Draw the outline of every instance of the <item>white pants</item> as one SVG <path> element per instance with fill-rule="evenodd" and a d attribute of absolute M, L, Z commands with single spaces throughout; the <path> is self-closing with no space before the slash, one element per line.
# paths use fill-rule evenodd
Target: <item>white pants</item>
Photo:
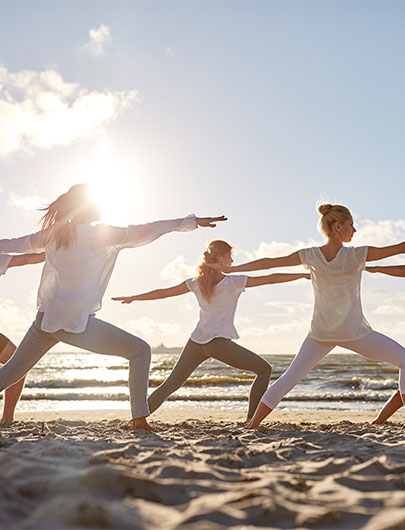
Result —
<path fill-rule="evenodd" d="M 320 342 L 307 337 L 303 343 L 298 353 L 286 371 L 268 389 L 264 394 L 261 400 L 269 408 L 274 409 L 285 395 L 299 382 L 309 373 L 312 368 L 336 346 L 340 346 L 360 354 L 367 358 L 377 361 L 387 362 L 399 367 L 399 388 L 402 396 L 405 394 L 405 348 L 398 343 L 386 336 L 374 331 L 372 331 L 363 338 L 347 342 Z"/>

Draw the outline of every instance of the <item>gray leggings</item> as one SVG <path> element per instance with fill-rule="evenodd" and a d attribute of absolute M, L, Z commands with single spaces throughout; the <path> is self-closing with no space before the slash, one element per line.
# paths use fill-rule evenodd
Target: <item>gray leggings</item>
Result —
<path fill-rule="evenodd" d="M 209 358 L 214 358 L 233 367 L 255 373 L 256 377 L 252 385 L 249 398 L 248 418 L 251 418 L 263 394 L 266 390 L 271 376 L 272 369 L 269 363 L 259 356 L 228 339 L 222 338 L 216 338 L 205 344 L 198 344 L 189 339 L 176 364 L 168 378 L 149 396 L 148 401 L 150 412 L 154 412 L 169 396 L 184 384 L 187 379 L 191 374 L 201 363 Z"/>
<path fill-rule="evenodd" d="M 90 315 L 86 328 L 82 333 L 74 333 L 61 330 L 54 333 L 44 332 L 41 328 L 43 313 L 40 312 L 19 346 L 8 362 L 0 368 L 0 391 L 4 390 L 24 377 L 31 368 L 44 356 L 46 352 L 59 342 L 63 342 L 95 353 L 120 356 L 129 360 L 129 388 L 132 418 L 144 417 L 148 415 L 149 411 L 146 398 L 147 394 L 151 351 L 150 346 L 143 340 L 115 326 L 94 317 L 94 315 Z"/>

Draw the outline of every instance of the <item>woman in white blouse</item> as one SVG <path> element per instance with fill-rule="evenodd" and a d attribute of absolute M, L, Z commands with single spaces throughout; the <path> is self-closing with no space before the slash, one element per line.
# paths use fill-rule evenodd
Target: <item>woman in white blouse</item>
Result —
<path fill-rule="evenodd" d="M 234 317 L 239 297 L 246 287 L 253 287 L 269 284 L 282 283 L 304 278 L 309 279 L 309 274 L 302 273 L 294 274 L 274 274 L 256 277 L 251 277 L 244 275 L 232 275 L 226 276 L 207 265 L 218 262 L 229 266 L 232 262 L 232 246 L 224 240 L 213 240 L 207 247 L 193 279 L 189 279 L 174 287 L 160 289 L 138 295 L 112 298 L 123 303 L 130 303 L 134 301 L 154 300 L 177 296 L 191 292 L 196 296 L 200 309 L 200 318 L 169 377 L 148 397 L 148 404 L 152 414 L 170 395 L 183 385 L 191 374 L 201 363 L 210 358 L 214 358 L 236 368 L 254 373 L 256 377 L 250 391 L 247 421 L 250 421 L 263 394 L 267 388 L 271 374 L 271 366 L 264 359 L 233 341 L 239 337 L 234 325 Z"/>
<path fill-rule="evenodd" d="M 22 379 L 8 388 L 5 394 L 3 413 L 0 423 L 6 423 L 12 421 L 14 418 L 15 409 L 21 395 L 22 390 L 24 386 L 25 378 Z M 26 254 L 15 256 L 4 254 L 0 254 L 0 276 L 4 275 L 9 268 L 23 265 L 40 263 L 44 261 L 45 257 L 44 252 L 36 254 Z M 0 333 L 0 363 L 5 364 L 11 358 L 17 348 L 8 337 Z"/>
<path fill-rule="evenodd" d="M 48 206 L 42 219 L 42 229 L 37 233 L 14 239 L 0 239 L 0 253 L 14 252 L 18 253 L 46 251 L 46 258 L 38 293 L 38 313 L 36 319 L 10 361 L 0 369 L 0 392 L 18 381 L 59 341 L 100 354 L 119 355 L 129 360 L 129 387 L 133 429 L 152 429 L 145 420 L 149 413 L 146 397 L 151 351 L 149 346 L 145 341 L 95 317 L 94 313 L 100 309 L 103 296 L 120 250 L 146 244 L 171 231 L 190 231 L 200 226 L 213 227 L 215 222 L 225 220 L 224 216 L 213 218 L 197 218 L 193 215 L 185 218 L 130 226 L 123 228 L 100 224 L 94 226 L 90 223 L 100 220 L 100 209 L 91 199 L 87 185 L 79 183 Z"/>
<path fill-rule="evenodd" d="M 278 267 L 301 265 L 310 270 L 314 293 L 314 310 L 310 331 L 299 352 L 286 371 L 265 393 L 248 427 L 255 428 L 278 404 L 281 399 L 326 355 L 337 345 L 361 354 L 370 359 L 392 363 L 400 368 L 399 375 L 399 387 L 402 404 L 405 396 L 405 349 L 395 341 L 373 330 L 363 315 L 360 297 L 360 280 L 366 261 L 374 261 L 405 252 L 405 242 L 387 247 L 345 247 L 342 243 L 349 243 L 356 232 L 350 210 L 344 206 L 338 205 L 324 204 L 317 209 L 321 215 L 320 228 L 328 240 L 323 246 L 303 249 L 285 257 L 260 259 L 246 264 L 230 267 L 215 265 L 216 269 L 226 272 L 235 272 L 250 271 Z"/>

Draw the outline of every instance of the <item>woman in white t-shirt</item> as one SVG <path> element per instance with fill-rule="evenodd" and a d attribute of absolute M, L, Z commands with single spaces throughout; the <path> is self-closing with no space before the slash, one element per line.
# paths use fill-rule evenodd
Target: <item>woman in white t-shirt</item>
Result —
<path fill-rule="evenodd" d="M 145 420 L 149 413 L 147 403 L 148 379 L 151 353 L 150 346 L 143 340 L 115 326 L 96 318 L 94 314 L 101 308 L 102 299 L 119 253 L 122 249 L 144 245 L 169 232 L 194 230 L 199 226 L 212 227 L 216 221 L 226 220 L 223 216 L 215 218 L 196 218 L 194 214 L 184 218 L 125 227 L 91 224 L 100 219 L 100 208 L 92 201 L 87 184 L 80 184 L 72 187 L 48 206 L 42 219 L 42 228 L 39 232 L 18 238 L 0 240 L 0 253 L 14 252 L 18 253 L 46 251 L 46 258 L 38 293 L 38 313 L 36 319 L 9 362 L 0 369 L 0 392 L 20 380 L 58 341 L 101 354 L 121 356 L 129 360 L 129 389 L 132 418 L 132 429 L 154 430 Z"/>
<path fill-rule="evenodd" d="M 167 380 L 148 397 L 149 410 L 153 412 L 174 392 L 183 385 L 191 374 L 201 363 L 210 358 L 215 358 L 233 367 L 255 373 L 256 377 L 251 387 L 247 417 L 249 422 L 268 384 L 271 374 L 271 366 L 261 357 L 234 342 L 239 337 L 234 325 L 234 316 L 240 294 L 248 287 L 287 282 L 303 278 L 309 279 L 309 274 L 275 274 L 257 277 L 249 277 L 245 275 L 226 276 L 206 265 L 217 262 L 229 266 L 232 262 L 232 246 L 221 240 L 215 240 L 209 244 L 198 267 L 195 278 L 187 280 L 176 286 L 133 296 L 117 297 L 112 299 L 126 303 L 144 300 L 154 300 L 181 295 L 191 291 L 196 296 L 200 309 L 200 317 L 198 323 Z"/>
<path fill-rule="evenodd" d="M 344 206 L 338 205 L 324 204 L 317 209 L 321 215 L 320 228 L 327 239 L 326 244 L 320 247 L 306 248 L 285 257 L 260 259 L 243 265 L 228 267 L 219 264 L 213 265 L 216 269 L 227 273 L 258 270 L 268 268 L 301 265 L 310 270 L 314 293 L 314 310 L 310 331 L 299 352 L 286 372 L 265 392 L 248 428 L 256 428 L 260 423 L 277 405 L 282 398 L 328 353 L 337 345 L 361 354 L 373 360 L 392 363 L 400 368 L 399 377 L 399 386 L 402 403 L 405 395 L 405 349 L 395 341 L 372 330 L 362 312 L 360 296 L 360 287 L 361 273 L 365 268 L 366 261 L 374 261 L 405 252 L 405 242 L 381 248 L 373 247 L 344 247 L 342 243 L 349 243 L 356 232 L 350 210 Z"/>
<path fill-rule="evenodd" d="M 23 377 L 20 381 L 9 387 L 5 393 L 3 413 L 0 423 L 2 424 L 13 420 L 15 409 L 21 395 L 24 386 L 25 378 Z M 13 267 L 39 263 L 44 261 L 45 257 L 45 253 L 39 253 L 37 254 L 27 254 L 15 256 L 4 254 L 0 254 L 0 276 L 4 275 L 9 268 Z M 15 345 L 4 335 L 0 332 L 0 363 L 5 364 L 12 356 L 16 349 Z"/>

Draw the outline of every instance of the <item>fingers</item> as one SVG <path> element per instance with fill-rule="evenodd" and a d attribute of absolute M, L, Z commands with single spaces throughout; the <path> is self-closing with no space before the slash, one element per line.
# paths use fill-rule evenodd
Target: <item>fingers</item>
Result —
<path fill-rule="evenodd" d="M 132 297 L 112 297 L 112 300 L 115 301 L 121 301 L 123 304 L 126 303 L 128 304 L 132 302 Z"/>
<path fill-rule="evenodd" d="M 197 217 L 196 220 L 198 225 L 204 227 L 216 227 L 216 222 L 226 221 L 227 219 L 223 214 L 222 216 L 214 217 Z"/>

